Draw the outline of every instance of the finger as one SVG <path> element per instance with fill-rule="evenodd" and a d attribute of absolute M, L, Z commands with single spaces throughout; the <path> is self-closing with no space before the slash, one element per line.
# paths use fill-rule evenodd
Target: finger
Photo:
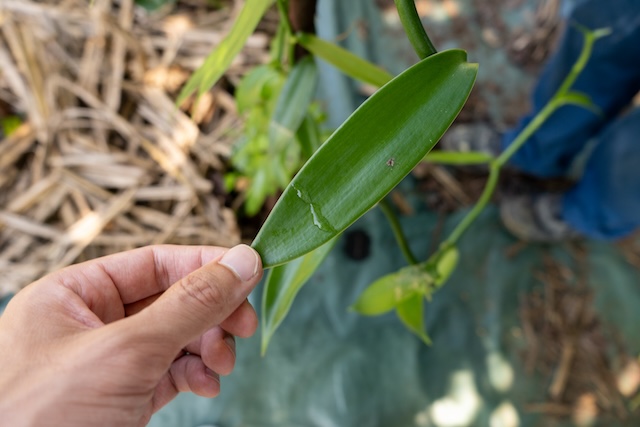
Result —
<path fill-rule="evenodd" d="M 191 392 L 206 397 L 214 397 L 218 395 L 220 391 L 220 380 L 218 375 L 206 367 L 200 357 L 193 355 L 186 355 L 175 361 L 171 366 L 169 373 L 178 392 Z"/>
<path fill-rule="evenodd" d="M 202 335 L 200 339 L 187 345 L 186 349 L 190 354 L 198 355 L 209 369 L 221 375 L 229 375 L 233 370 L 235 363 L 235 340 L 233 336 L 223 330 L 219 327 L 215 327 Z"/>
<path fill-rule="evenodd" d="M 163 293 L 158 293 L 153 295 L 152 295 L 145 298 L 126 305 L 125 306 L 125 316 L 131 316 L 139 312 L 143 309 L 150 305 L 160 297 Z"/>
<path fill-rule="evenodd" d="M 239 245 L 226 252 L 222 258 L 210 263 L 179 280 L 151 305 L 134 316 L 128 317 L 125 321 L 132 332 L 145 337 L 144 341 L 157 343 L 165 349 L 170 348 L 173 353 L 180 349 L 229 317 L 245 300 L 262 276 L 262 264 L 257 252 L 245 245 Z"/>
<path fill-rule="evenodd" d="M 252 336 L 257 329 L 258 323 L 257 313 L 252 305 L 246 299 L 229 317 L 222 322 L 220 326 L 226 331 L 233 335 L 243 338 L 248 338 Z M 150 305 L 162 295 L 156 294 L 131 304 L 125 306 L 125 310 L 126 316 L 131 316 L 139 312 L 143 309 Z"/>
<path fill-rule="evenodd" d="M 229 375 L 233 371 L 236 360 L 236 346 L 234 337 L 228 333 L 224 333 L 222 339 L 214 339 L 214 337 L 204 335 L 202 344 L 203 352 L 201 356 L 202 361 L 207 367 L 221 375 Z M 208 342 L 212 339 L 211 343 Z"/>
<path fill-rule="evenodd" d="M 249 338 L 256 332 L 258 325 L 258 319 L 257 314 L 253 306 L 246 299 L 235 311 L 220 324 L 221 328 L 228 332 L 230 334 L 242 338 Z"/>

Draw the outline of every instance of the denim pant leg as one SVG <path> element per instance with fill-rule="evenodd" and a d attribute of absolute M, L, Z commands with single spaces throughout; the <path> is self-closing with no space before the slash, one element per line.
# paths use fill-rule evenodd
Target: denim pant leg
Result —
<path fill-rule="evenodd" d="M 577 230 L 590 237 L 598 239 L 613 239 L 625 236 L 640 226 L 640 108 L 636 108 L 628 114 L 608 126 L 598 138 L 597 145 L 587 163 L 584 176 L 576 186 L 564 196 L 562 218 Z"/>
<path fill-rule="evenodd" d="M 574 159 L 590 139 L 597 135 L 608 122 L 616 117 L 640 88 L 640 0 L 583 0 L 576 3 L 567 16 L 567 26 L 556 51 L 544 68 L 533 94 L 533 111 L 512 131 L 506 134 L 503 140 L 503 147 L 508 146 L 516 136 L 549 101 L 568 74 L 581 51 L 584 39 L 582 33 L 570 23 L 576 23 L 591 29 L 607 27 L 612 30 L 612 34 L 596 42 L 589 62 L 572 89 L 588 94 L 604 113 L 601 117 L 577 106 L 565 106 L 556 111 L 512 158 L 511 164 L 524 171 L 542 177 L 562 176 L 566 174 Z"/>

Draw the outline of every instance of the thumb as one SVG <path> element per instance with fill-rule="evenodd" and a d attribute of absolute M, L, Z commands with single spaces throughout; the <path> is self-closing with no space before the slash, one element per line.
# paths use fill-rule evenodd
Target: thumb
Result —
<path fill-rule="evenodd" d="M 208 330 L 221 323 L 241 305 L 260 280 L 262 276 L 262 264 L 258 253 L 247 245 L 239 245 L 229 250 L 219 259 L 211 262 L 194 271 L 171 286 L 161 297 L 139 313 L 129 319 L 138 325 L 130 325 L 130 330 L 135 330 L 146 335 L 146 341 L 152 340 L 173 352 L 178 351 Z"/>

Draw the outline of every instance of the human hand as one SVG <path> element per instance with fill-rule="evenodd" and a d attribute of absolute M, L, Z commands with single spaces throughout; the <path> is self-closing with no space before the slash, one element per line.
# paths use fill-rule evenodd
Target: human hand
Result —
<path fill-rule="evenodd" d="M 257 315 L 246 298 L 262 277 L 262 265 L 258 254 L 247 246 L 241 245 L 230 249 L 210 247 L 151 246 L 106 257 L 69 267 L 45 277 L 22 290 L 10 302 L 0 320 L 0 426 L 134 426 L 145 425 L 155 412 L 181 392 L 190 391 L 202 396 L 215 397 L 220 391 L 219 376 L 231 373 L 235 360 L 234 336 L 250 337 L 257 329 Z"/>

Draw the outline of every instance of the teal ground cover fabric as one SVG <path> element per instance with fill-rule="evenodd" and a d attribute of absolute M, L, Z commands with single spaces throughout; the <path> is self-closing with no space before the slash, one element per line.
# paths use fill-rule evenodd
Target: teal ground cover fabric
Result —
<path fill-rule="evenodd" d="M 566 248 L 531 245 L 510 256 L 509 249 L 516 241 L 502 229 L 496 209 L 486 211 L 462 239 L 460 265 L 449 281 L 425 308 L 425 321 L 434 345 L 426 346 L 406 330 L 394 314 L 371 318 L 359 316 L 347 310 L 359 293 L 376 278 L 406 264 L 380 211 L 372 210 L 352 227 L 366 233 L 372 239 L 370 256 L 358 262 L 345 256 L 344 237 L 298 297 L 290 314 L 276 334 L 265 358 L 259 357 L 259 336 L 238 342 L 238 363 L 233 375 L 222 380 L 222 395 L 212 400 L 183 395 L 155 416 L 150 424 L 154 427 L 212 425 L 223 427 L 240 426 L 337 426 L 509 426 L 508 420 L 517 419 L 517 426 L 565 425 L 525 411 L 523 405 L 545 401 L 549 384 L 544 376 L 525 374 L 522 353 L 526 346 L 522 333 L 519 312 L 521 299 L 534 288 L 542 286 L 533 273 L 542 266 L 544 253 L 569 263 L 571 258 Z M 640 320 L 640 285 L 637 273 L 611 245 L 588 242 L 589 281 L 595 294 L 594 303 L 606 327 L 618 331 L 632 354 L 640 354 L 640 338 L 636 326 Z M 413 216 L 401 218 L 415 253 L 424 258 L 433 243 L 430 237 L 439 219 L 423 209 Z M 460 212 L 446 220 L 444 231 L 451 230 L 462 217 Z M 259 290 L 252 296 L 255 307 L 260 297 Z M 638 420 L 630 420 L 628 425 L 637 425 Z"/>

